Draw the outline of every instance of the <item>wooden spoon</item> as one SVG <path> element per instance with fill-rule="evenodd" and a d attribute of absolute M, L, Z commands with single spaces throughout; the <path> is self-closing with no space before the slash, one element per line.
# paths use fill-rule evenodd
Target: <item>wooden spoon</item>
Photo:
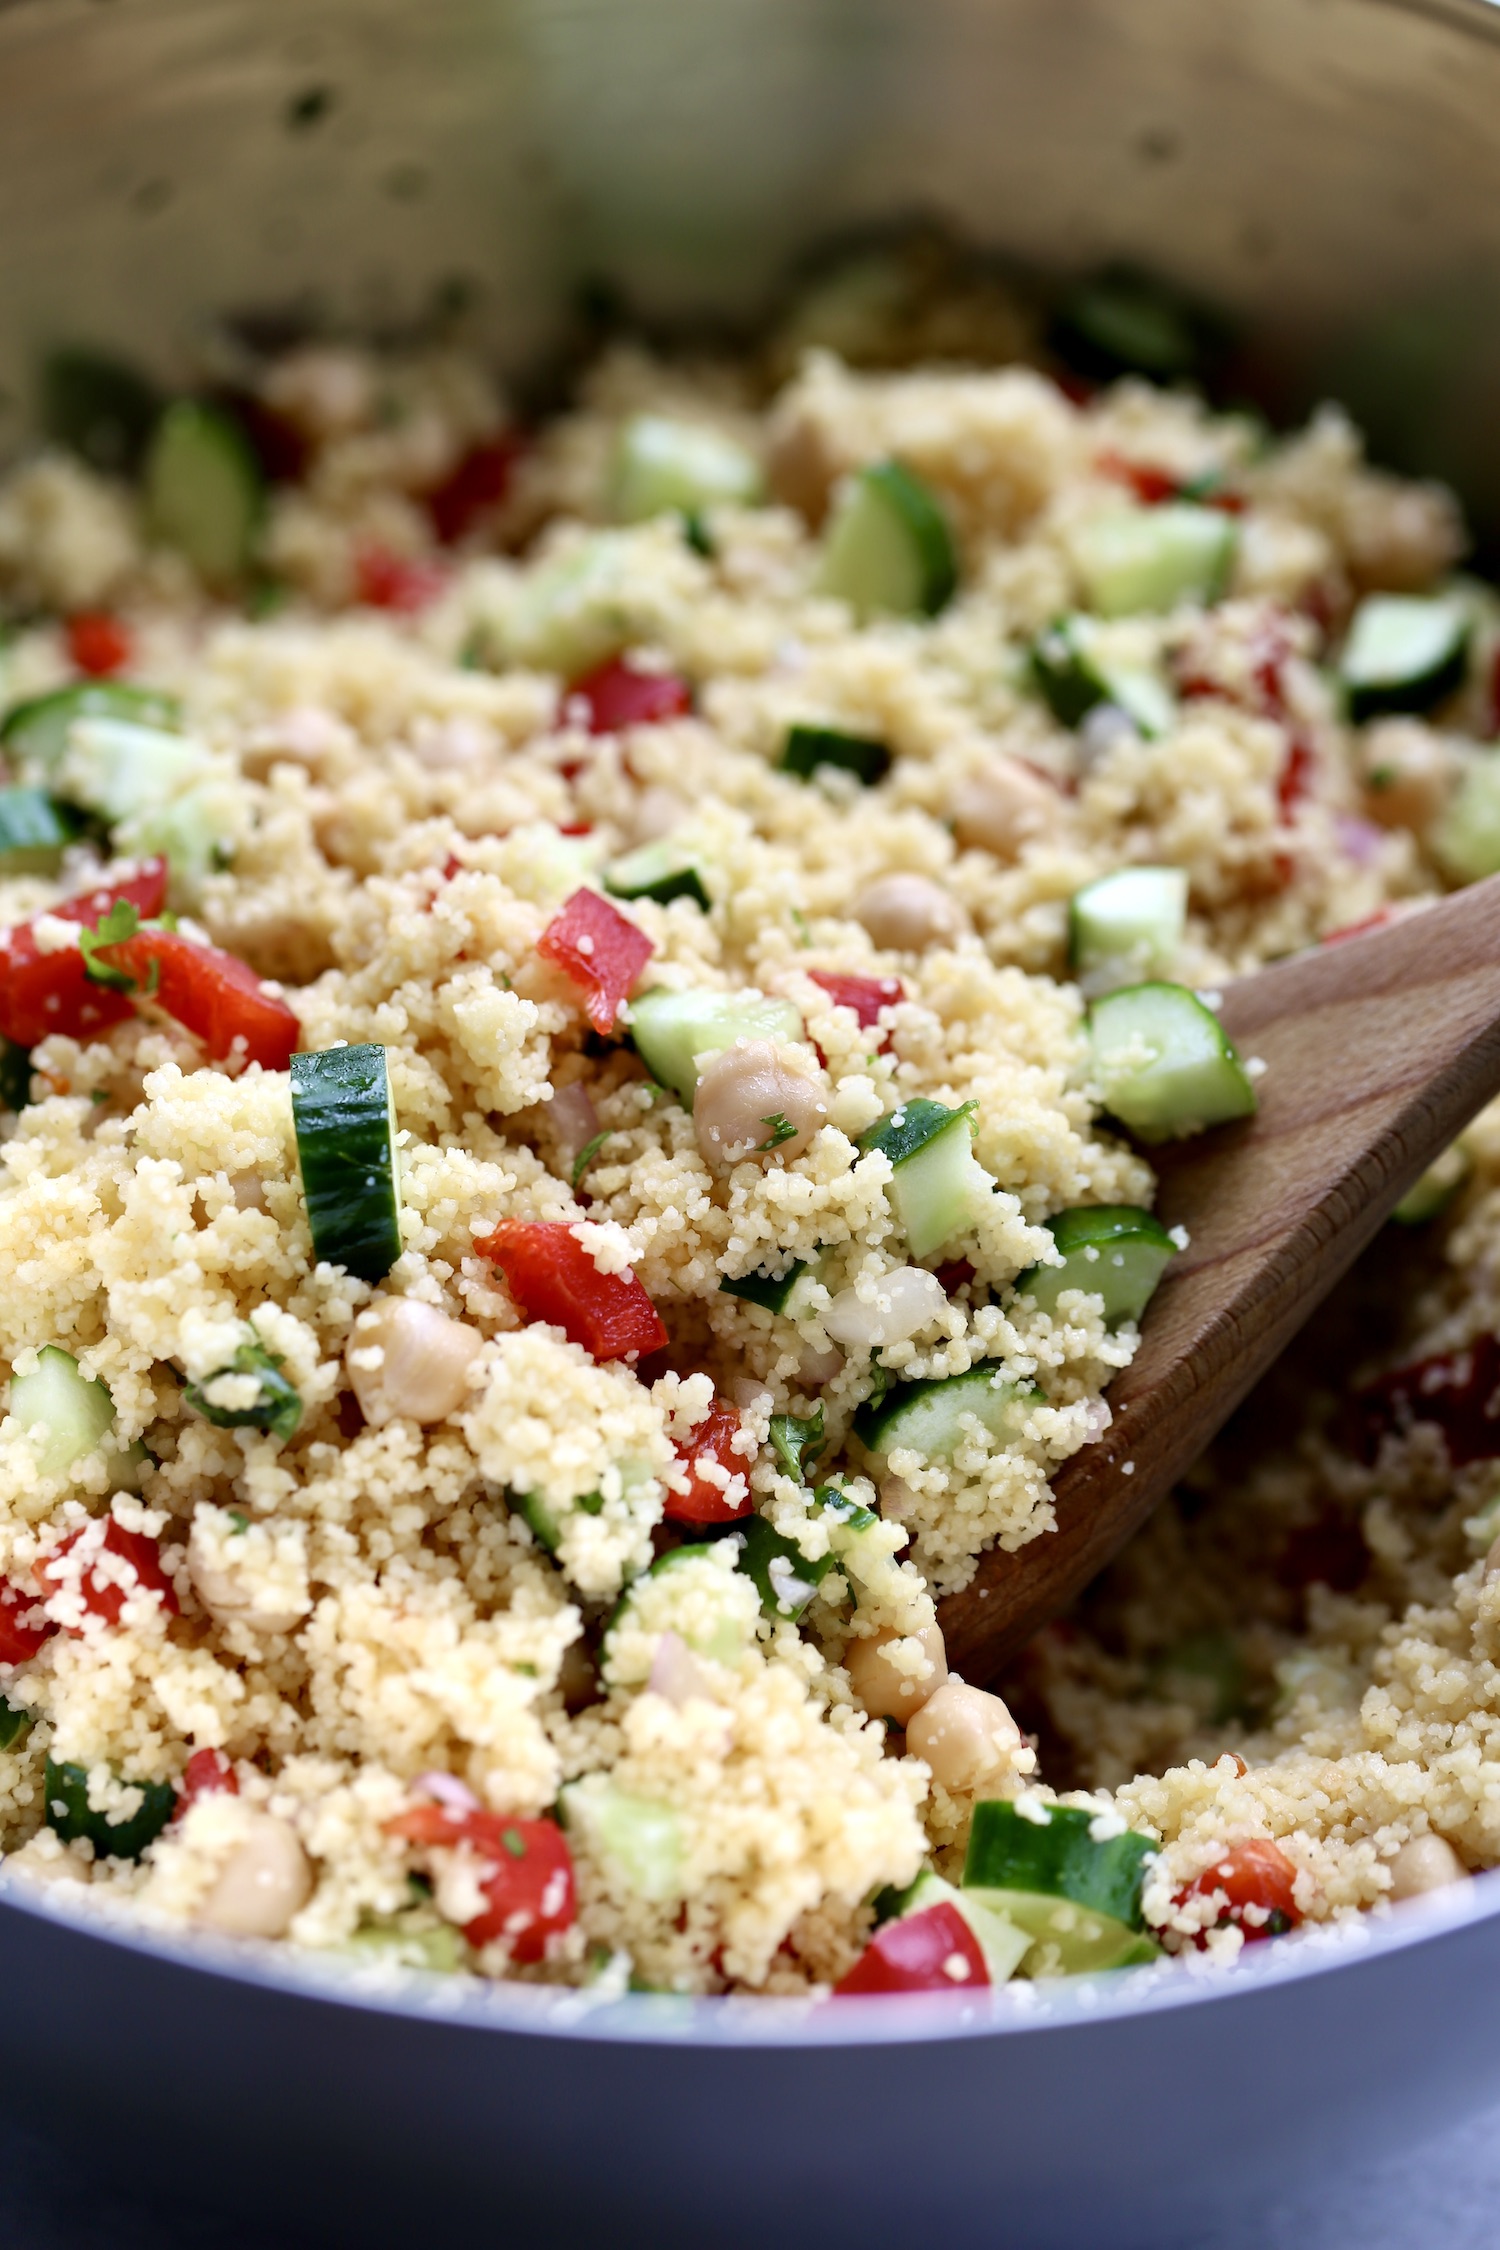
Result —
<path fill-rule="evenodd" d="M 1013 1553 L 991 1550 L 968 1586 L 938 1609 L 950 1664 L 974 1683 L 986 1680 L 1109 1561 L 1200 1452 L 1425 1169 L 1500 1089 L 1500 875 L 1387 927 L 1312 951 L 1227 987 L 1219 1017 L 1245 1057 L 1265 1062 L 1257 1117 L 1150 1153 L 1159 1173 L 1158 1215 L 1190 1236 L 1149 1306 L 1138 1355 L 1110 1388 L 1111 1428 L 1061 1467 L 1051 1485 L 1058 1527 Z"/>

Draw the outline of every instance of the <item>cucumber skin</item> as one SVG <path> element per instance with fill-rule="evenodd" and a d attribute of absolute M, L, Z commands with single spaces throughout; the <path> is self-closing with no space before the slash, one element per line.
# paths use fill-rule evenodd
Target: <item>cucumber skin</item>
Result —
<path fill-rule="evenodd" d="M 1147 1864 L 1159 1849 L 1150 1839 L 1132 1829 L 1098 1842 L 1089 1832 L 1096 1815 L 1078 1807 L 1051 1806 L 1045 1823 L 1027 1819 L 1007 1800 L 981 1800 L 975 1805 L 963 1876 L 963 1887 L 1053 1895 L 1121 1923 L 1128 1931 L 1144 1930 L 1141 1903 Z"/>
<path fill-rule="evenodd" d="M 115 1412 L 110 1392 L 102 1382 L 83 1376 L 74 1357 L 57 1345 L 40 1348 L 37 1367 L 29 1376 L 11 1376 L 10 1411 L 26 1428 L 42 1422 L 50 1435 L 37 1457 L 43 1475 L 65 1476 L 74 1463 L 98 1449 L 114 1426 Z"/>
<path fill-rule="evenodd" d="M 248 564 L 264 502 L 263 482 L 258 462 L 239 424 L 217 409 L 192 399 L 179 399 L 164 412 L 153 433 L 144 470 L 147 513 L 156 536 L 183 553 L 206 582 L 223 585 L 238 579 Z M 206 517 L 202 508 L 205 495 L 212 503 Z M 217 489 L 208 492 L 209 475 L 217 480 Z"/>
<path fill-rule="evenodd" d="M 70 1762 L 57 1763 L 48 1758 L 45 1769 L 46 1822 L 65 1843 L 86 1837 L 100 1854 L 137 1861 L 170 1820 L 176 1804 L 176 1791 L 172 1783 L 137 1783 L 143 1794 L 142 1807 L 126 1821 L 112 1822 L 88 1805 L 88 1769 Z"/>
<path fill-rule="evenodd" d="M 23 785 L 0 787 L 0 873 L 54 872 L 65 845 L 75 839 L 83 826 L 80 817 L 70 806 L 56 801 L 39 788 Z"/>
<path fill-rule="evenodd" d="M 724 1050 L 740 1038 L 767 1039 L 793 1045 L 803 1038 L 802 1019 L 792 1004 L 760 995 L 707 992 L 671 992 L 657 988 L 638 996 L 631 1005 L 630 1028 L 635 1047 L 654 1077 L 676 1094 L 683 1106 L 691 1112 L 697 1082 L 691 1059 L 698 1053 Z M 696 1039 L 696 1045 L 683 1049 L 683 1038 Z M 697 1003 L 696 1020 L 691 1009 Z"/>
<path fill-rule="evenodd" d="M 1054 1312 L 1057 1298 L 1064 1289 L 1077 1288 L 1103 1296 L 1107 1319 L 1139 1318 L 1156 1283 L 1136 1310 L 1124 1307 L 1111 1313 L 1108 1275 L 1093 1280 L 1095 1261 L 1086 1261 L 1081 1254 L 1091 1246 L 1105 1252 L 1111 1243 L 1139 1244 L 1161 1255 L 1162 1269 L 1178 1249 L 1171 1236 L 1148 1211 L 1130 1206 L 1084 1206 L 1057 1213 L 1046 1224 L 1067 1264 L 1063 1268 L 1036 1265 L 1018 1276 L 1014 1285 L 1018 1295 L 1029 1295 L 1042 1311 Z M 1069 1271 L 1076 1257 L 1078 1272 Z"/>
<path fill-rule="evenodd" d="M 1378 716 L 1426 712 L 1458 689 L 1466 676 L 1469 648 L 1473 633 L 1472 624 L 1454 605 L 1449 605 L 1453 628 L 1453 644 L 1445 658 L 1426 671 L 1404 679 L 1382 680 L 1352 676 L 1343 668 L 1356 641 L 1361 615 L 1384 603 L 1421 601 L 1422 597 L 1378 596 L 1367 597 L 1355 614 L 1339 670 L 1350 719 L 1357 724 Z"/>
<path fill-rule="evenodd" d="M 381 1281 L 401 1254 L 398 1187 L 392 1142 L 393 1112 L 384 1047 L 364 1044 L 291 1057 L 293 1116 L 309 1221 L 317 1261 L 338 1265 L 371 1284 Z"/>
<path fill-rule="evenodd" d="M 1222 1074 L 1208 1113 L 1193 1112 L 1186 1118 L 1165 1113 L 1160 1090 L 1143 1105 L 1131 1088 L 1162 1072 L 1162 1060 L 1133 1075 L 1133 1079 L 1106 1090 L 1105 1106 L 1134 1136 L 1149 1143 L 1171 1139 L 1255 1114 L 1258 1100 L 1237 1051 L 1210 1010 L 1186 987 L 1155 981 L 1118 989 L 1090 1005 L 1087 1021 L 1097 1064 L 1102 1057 L 1096 1034 L 1101 1016 L 1119 1013 L 1124 1004 L 1148 993 L 1170 993 L 1199 1013 L 1192 1017 L 1195 1029 L 1202 1029 L 1198 1015 L 1212 1028 L 1217 1044 L 1217 1053 L 1194 1058 L 1192 1068 L 1202 1070 L 1219 1064 Z M 1118 1098 L 1123 1094 L 1128 1098 L 1128 1109 Z"/>
<path fill-rule="evenodd" d="M 774 1315 L 783 1313 L 791 1293 L 799 1279 L 809 1270 L 808 1261 L 795 1261 L 779 1279 L 754 1272 L 738 1278 L 721 1280 L 719 1292 L 756 1305 Z"/>
<path fill-rule="evenodd" d="M 977 1114 L 978 1104 L 972 1101 L 954 1109 L 923 1096 L 913 1100 L 866 1130 L 858 1142 L 861 1153 L 879 1152 L 887 1156 L 894 1170 L 961 1121 Z"/>
<path fill-rule="evenodd" d="M 951 533 L 941 507 L 925 485 L 893 459 L 863 467 L 836 505 L 827 537 L 819 590 L 848 601 L 861 618 L 883 614 L 934 616 L 947 605 L 957 587 L 957 564 Z M 890 581 L 871 589 L 867 565 L 872 541 L 889 546 L 894 539 L 905 547 L 896 562 L 909 581 L 898 592 Z"/>
<path fill-rule="evenodd" d="M 837 729 L 797 723 L 789 728 L 780 764 L 782 771 L 810 781 L 821 765 L 853 772 L 864 786 L 874 786 L 888 774 L 892 761 L 890 749 L 882 740 Z"/>
<path fill-rule="evenodd" d="M 79 683 L 28 698 L 9 707 L 0 723 L 0 743 L 7 745 L 15 757 L 37 767 L 46 779 L 53 775 L 67 748 L 70 727 L 76 718 L 114 718 L 170 730 L 181 717 L 178 700 L 159 691 L 108 681 Z"/>

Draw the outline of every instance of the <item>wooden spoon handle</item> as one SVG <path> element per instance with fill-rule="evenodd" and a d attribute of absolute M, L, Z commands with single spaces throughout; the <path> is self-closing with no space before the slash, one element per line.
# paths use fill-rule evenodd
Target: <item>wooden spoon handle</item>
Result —
<path fill-rule="evenodd" d="M 1108 1394 L 1114 1420 L 1104 1436 L 1065 1463 L 1051 1483 L 1058 1527 L 1012 1554 L 991 1551 L 968 1586 L 939 1605 L 950 1663 L 972 1680 L 984 1681 L 1108 1562 L 1196 1457 L 1381 1225 L 1405 1191 L 1500 1088 L 1500 876 L 1379 931 L 1312 951 L 1230 986 L 1220 1016 L 1244 1057 L 1266 1062 L 1256 1118 L 1157 1152 L 1160 1216 L 1190 1236 L 1150 1306 L 1139 1352 Z"/>

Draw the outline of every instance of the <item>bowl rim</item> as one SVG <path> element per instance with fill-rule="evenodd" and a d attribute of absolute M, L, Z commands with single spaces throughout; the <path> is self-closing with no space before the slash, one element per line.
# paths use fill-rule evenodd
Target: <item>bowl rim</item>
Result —
<path fill-rule="evenodd" d="M 1271 1988 L 1351 1975 L 1360 1968 L 1500 1919 L 1499 1867 L 1413 1900 L 1365 1911 L 1352 1921 L 1311 1925 L 1272 1944 L 1246 1947 L 1234 1964 L 1221 1965 L 1180 1958 L 1113 1975 L 1014 1983 L 982 1994 L 865 1996 L 856 2004 L 751 1995 L 701 1996 L 629 1993 L 442 1976 L 385 1964 L 367 1965 L 309 1949 L 306 1953 L 141 1925 L 123 1904 L 64 1901 L 22 1879 L 0 1877 L 0 1931 L 11 1915 L 50 1925 L 74 1937 L 249 1991 L 489 2035 L 558 2038 L 595 2043 L 738 2050 L 1019 2039 L 1191 2009 L 1222 2008 Z"/>

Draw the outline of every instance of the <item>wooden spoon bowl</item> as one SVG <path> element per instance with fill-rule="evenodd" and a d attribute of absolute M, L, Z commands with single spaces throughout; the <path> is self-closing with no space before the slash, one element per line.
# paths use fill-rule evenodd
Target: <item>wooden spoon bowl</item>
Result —
<path fill-rule="evenodd" d="M 1137 1356 L 1109 1390 L 1110 1429 L 1063 1465 L 1051 1483 L 1057 1526 L 1013 1553 L 991 1550 L 968 1586 L 939 1605 L 950 1664 L 973 1682 L 985 1682 L 1114 1556 L 1287 1344 L 1421 1174 L 1500 1088 L 1500 875 L 1391 925 L 1299 956 L 1228 986 L 1219 1015 L 1244 1058 L 1265 1061 L 1255 1118 L 1151 1153 L 1159 1174 L 1158 1216 L 1190 1237 L 1150 1304 Z"/>

